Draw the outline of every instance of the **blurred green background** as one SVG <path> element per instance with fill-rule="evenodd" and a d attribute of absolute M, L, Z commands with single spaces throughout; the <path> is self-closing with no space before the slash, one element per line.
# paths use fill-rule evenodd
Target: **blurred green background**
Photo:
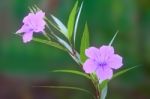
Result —
<path fill-rule="evenodd" d="M 35 42 L 31 42 L 27 44 L 23 44 L 22 39 L 14 34 L 21 26 L 23 17 L 27 15 L 29 11 L 28 7 L 34 5 L 32 4 L 37 4 L 41 9 L 47 13 L 47 15 L 52 14 L 56 16 L 66 24 L 70 12 L 76 0 L 0 0 L 0 99 L 93 99 L 90 95 L 80 92 L 68 90 L 59 89 L 37 88 L 31 86 L 38 85 L 63 85 L 78 86 L 89 90 L 93 92 L 94 90 L 90 83 L 87 79 L 75 75 L 58 73 L 51 73 L 50 71 L 57 69 L 72 69 L 81 70 L 77 64 L 73 62 L 73 61 L 67 53 L 61 51 L 49 46 Z M 83 31 L 83 27 L 86 19 L 89 27 L 91 46 L 96 46 L 98 47 L 104 44 L 108 44 L 111 39 L 117 30 L 120 31 L 118 35 L 113 44 L 113 45 L 118 53 L 123 56 L 124 60 L 124 68 L 131 67 L 137 65 L 141 65 L 141 66 L 111 81 L 109 84 L 108 96 L 107 99 L 150 99 L 150 0 L 84 0 L 84 5 L 79 24 L 77 44 L 79 50 L 80 39 Z M 82 0 L 79 0 L 81 4 Z"/>

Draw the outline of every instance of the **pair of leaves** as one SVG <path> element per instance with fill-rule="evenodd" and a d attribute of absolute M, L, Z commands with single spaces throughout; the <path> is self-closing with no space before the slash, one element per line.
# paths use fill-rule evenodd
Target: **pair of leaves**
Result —
<path fill-rule="evenodd" d="M 73 40 L 75 44 L 75 41 L 77 30 L 79 20 L 81 13 L 81 12 L 83 5 L 83 1 L 79 9 L 79 12 L 78 9 L 78 2 L 77 0 L 69 16 L 68 24 L 67 25 L 68 29 L 68 33 L 69 39 L 70 41 L 72 39 L 72 35 L 73 35 Z"/>
<path fill-rule="evenodd" d="M 68 30 L 68 34 L 70 35 L 68 35 L 70 40 L 71 40 L 74 28 L 74 25 L 77 11 L 78 3 L 78 1 L 77 1 L 74 6 L 69 16 L 68 25 L 67 23 Z"/>
<path fill-rule="evenodd" d="M 69 16 L 67 27 L 57 18 L 55 16 L 51 15 L 53 19 L 57 25 L 60 30 L 61 34 L 62 32 L 70 41 L 72 39 L 72 35 L 74 34 L 73 38 L 74 36 L 74 43 L 75 41 L 75 40 L 77 29 L 78 24 L 81 12 L 83 4 L 83 2 L 81 5 L 79 11 L 78 10 L 78 1 L 77 1 L 74 6 Z"/>

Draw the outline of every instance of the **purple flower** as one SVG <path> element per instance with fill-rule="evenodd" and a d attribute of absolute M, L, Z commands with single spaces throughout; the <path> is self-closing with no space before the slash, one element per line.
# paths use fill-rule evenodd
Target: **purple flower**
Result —
<path fill-rule="evenodd" d="M 39 32 L 43 32 L 45 28 L 46 23 L 45 23 L 44 19 L 45 15 L 45 13 L 41 11 L 39 11 L 35 13 L 29 13 L 23 20 L 23 27 L 22 25 L 21 29 L 18 30 L 17 33 L 23 33 L 23 42 L 26 43 L 32 40 L 33 32 L 37 32 L 35 33 Z"/>
<path fill-rule="evenodd" d="M 102 81 L 107 79 L 111 79 L 113 75 L 113 69 L 118 69 L 123 65 L 122 61 L 122 57 L 117 54 L 114 53 L 114 48 L 112 46 L 108 46 L 104 45 L 103 46 L 99 48 L 91 47 L 87 49 L 86 49 L 85 53 L 88 58 L 85 63 L 84 62 L 83 68 L 86 73 L 91 73 L 96 72 L 96 74 L 99 80 Z"/>

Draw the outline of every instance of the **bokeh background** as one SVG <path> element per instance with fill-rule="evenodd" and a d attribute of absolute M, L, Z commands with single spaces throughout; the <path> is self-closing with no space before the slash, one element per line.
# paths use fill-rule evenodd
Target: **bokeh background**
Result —
<path fill-rule="evenodd" d="M 61 89 L 35 88 L 32 86 L 45 85 L 65 85 L 76 86 L 90 90 L 92 92 L 94 91 L 88 80 L 83 77 L 78 76 L 69 74 L 55 73 L 50 72 L 56 69 L 72 69 L 81 70 L 77 64 L 73 62 L 73 61 L 67 53 L 61 51 L 49 46 L 35 42 L 31 42 L 27 44 L 23 44 L 22 39 L 16 35 L 14 33 L 21 27 L 23 18 L 29 11 L 28 7 L 34 5 L 32 4 L 37 4 L 41 9 L 47 13 L 47 15 L 52 14 L 56 16 L 66 24 L 68 19 L 69 14 L 76 0 L 0 0 L 0 99 L 92 99 L 92 97 L 88 94 L 76 91 Z M 124 67 L 121 69 L 131 67 L 137 65 L 141 65 L 141 66 L 111 81 L 109 84 L 108 96 L 107 99 L 150 99 L 150 0 L 84 0 L 84 5 L 79 24 L 77 44 L 79 50 L 80 39 L 83 31 L 83 27 L 86 20 L 87 20 L 89 26 L 91 46 L 96 46 L 98 47 L 104 44 L 108 44 L 111 39 L 117 30 L 120 31 L 118 35 L 113 44 L 117 52 L 124 57 Z M 82 0 L 79 0 L 81 4 Z"/>

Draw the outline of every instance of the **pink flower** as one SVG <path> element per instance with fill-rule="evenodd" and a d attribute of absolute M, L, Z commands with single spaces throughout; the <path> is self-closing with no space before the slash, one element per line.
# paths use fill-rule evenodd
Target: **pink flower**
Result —
<path fill-rule="evenodd" d="M 107 79 L 111 79 L 113 75 L 113 69 L 118 69 L 123 65 L 122 61 L 122 57 L 117 54 L 114 54 L 114 48 L 112 46 L 108 46 L 104 45 L 103 46 L 99 48 L 91 47 L 87 49 L 86 50 L 85 52 L 86 56 L 90 59 L 87 59 L 83 66 L 84 71 L 87 73 L 91 73 L 96 72 L 96 74 L 99 80 L 102 81 Z"/>
<path fill-rule="evenodd" d="M 45 28 L 46 23 L 45 23 L 44 19 L 45 15 L 45 13 L 41 11 L 39 11 L 35 13 L 29 13 L 23 20 L 23 27 L 22 25 L 21 29 L 18 30 L 17 33 L 23 33 L 23 42 L 26 43 L 32 40 L 33 35 L 34 31 L 35 33 L 39 32 L 43 32 Z"/>

